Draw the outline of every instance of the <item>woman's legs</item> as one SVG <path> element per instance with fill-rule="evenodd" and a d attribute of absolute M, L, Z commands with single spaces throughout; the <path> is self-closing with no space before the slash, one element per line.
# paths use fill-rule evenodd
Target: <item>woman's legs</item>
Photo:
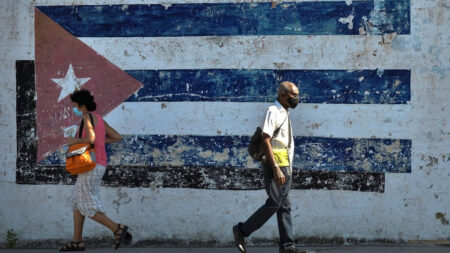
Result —
<path fill-rule="evenodd" d="M 78 210 L 73 210 L 74 229 L 74 233 L 73 238 L 71 242 L 59 248 L 59 251 L 72 251 L 75 249 L 84 248 L 85 246 L 82 235 L 85 218 Z"/>
<path fill-rule="evenodd" d="M 90 217 L 93 220 L 105 226 L 110 229 L 113 233 L 117 230 L 118 226 L 118 224 L 114 222 L 102 212 L 97 212 L 94 216 Z"/>
<path fill-rule="evenodd" d="M 113 248 L 115 249 L 119 248 L 121 243 L 125 241 L 130 244 L 132 239 L 131 236 L 127 231 L 127 227 L 123 225 L 120 225 L 114 222 L 102 212 L 98 212 L 93 216 L 92 215 L 91 219 L 105 226 L 111 230 L 113 232 L 114 236 L 114 241 Z M 127 237 L 129 240 L 129 242 L 127 242 Z"/>
<path fill-rule="evenodd" d="M 85 215 L 84 217 L 78 210 L 73 210 L 74 226 L 74 232 L 73 241 L 76 242 L 82 241 L 83 239 L 82 235 L 83 231 L 83 227 L 85 219 Z"/>
<path fill-rule="evenodd" d="M 82 232 L 83 234 L 83 229 L 85 218 L 78 210 L 73 210 L 74 224 L 74 232 L 73 241 L 76 242 L 82 241 L 83 239 Z M 118 224 L 114 222 L 102 212 L 97 212 L 94 216 L 90 217 L 93 220 L 105 226 L 110 229 L 113 233 L 117 230 L 118 226 Z"/>
<path fill-rule="evenodd" d="M 103 225 L 111 230 L 114 234 L 114 243 L 113 248 L 115 249 L 119 248 L 120 244 L 123 242 L 130 244 L 132 239 L 131 235 L 127 231 L 127 227 L 123 225 L 120 225 L 114 222 L 102 212 L 98 212 L 93 216 L 89 218 Z M 74 235 L 72 241 L 68 244 L 58 249 L 61 251 L 71 251 L 78 248 L 85 248 L 85 244 L 83 241 L 83 229 L 85 218 L 85 216 L 81 214 L 81 212 L 77 210 L 73 210 L 74 228 Z"/>

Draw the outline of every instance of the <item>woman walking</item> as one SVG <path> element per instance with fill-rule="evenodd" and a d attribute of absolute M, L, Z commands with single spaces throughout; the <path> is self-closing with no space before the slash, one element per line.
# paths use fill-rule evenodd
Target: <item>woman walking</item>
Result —
<path fill-rule="evenodd" d="M 104 214 L 102 201 L 101 203 L 99 192 L 102 178 L 105 172 L 107 164 L 107 157 L 105 147 L 105 143 L 111 143 L 120 141 L 121 137 L 119 133 L 111 127 L 104 121 L 100 115 L 94 112 L 96 109 L 96 104 L 93 97 L 88 90 L 81 90 L 73 92 L 70 96 L 74 106 L 73 110 L 75 114 L 83 119 L 83 130 L 81 138 L 67 138 L 67 145 L 82 143 L 87 143 L 94 144 L 95 152 L 91 154 L 96 163 L 96 167 L 88 172 L 78 174 L 75 186 L 74 186 L 70 200 L 73 205 L 74 233 L 72 241 L 58 250 L 61 251 L 85 251 L 85 245 L 82 236 L 84 222 L 86 216 L 110 229 L 114 235 L 114 241 L 113 248 L 118 249 L 122 243 L 130 244 L 132 239 L 131 235 L 128 231 L 128 227 L 114 222 Z"/>

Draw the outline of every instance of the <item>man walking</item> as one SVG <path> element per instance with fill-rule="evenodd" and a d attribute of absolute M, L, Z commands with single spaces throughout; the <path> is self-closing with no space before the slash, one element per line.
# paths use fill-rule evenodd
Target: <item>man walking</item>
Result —
<path fill-rule="evenodd" d="M 242 253 L 246 252 L 244 242 L 247 237 L 262 226 L 272 215 L 276 213 L 280 238 L 280 253 L 298 253 L 307 252 L 295 248 L 292 231 L 291 203 L 288 194 L 291 186 L 292 176 L 292 164 L 294 153 L 294 144 L 291 123 L 289 119 L 289 108 L 295 108 L 299 101 L 299 91 L 295 84 L 290 82 L 284 81 L 279 84 L 277 100 L 274 105 L 270 106 L 267 111 L 261 127 L 262 131 L 262 146 L 266 159 L 262 164 L 264 171 L 264 182 L 268 198 L 265 203 L 254 214 L 249 217 L 247 221 L 239 223 L 233 227 L 233 232 L 236 246 Z"/>

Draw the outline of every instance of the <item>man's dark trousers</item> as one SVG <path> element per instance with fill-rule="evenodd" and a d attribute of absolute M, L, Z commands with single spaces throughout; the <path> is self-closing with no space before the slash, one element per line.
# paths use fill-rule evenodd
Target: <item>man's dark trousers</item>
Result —
<path fill-rule="evenodd" d="M 243 223 L 239 223 L 238 227 L 239 227 L 244 236 L 248 236 L 265 224 L 268 219 L 274 214 L 277 213 L 277 217 L 280 240 L 280 248 L 284 249 L 295 245 L 292 234 L 291 204 L 288 193 L 291 187 L 292 175 L 287 175 L 288 167 L 280 167 L 285 177 L 286 181 L 283 185 L 278 186 L 273 179 L 273 170 L 263 162 L 262 164 L 264 171 L 264 181 L 266 190 L 268 197 L 264 205 L 259 208 L 254 214 L 249 217 L 247 221 Z"/>

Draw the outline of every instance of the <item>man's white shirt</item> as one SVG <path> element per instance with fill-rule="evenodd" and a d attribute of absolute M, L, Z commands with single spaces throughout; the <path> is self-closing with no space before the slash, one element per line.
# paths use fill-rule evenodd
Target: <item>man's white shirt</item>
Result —
<path fill-rule="evenodd" d="M 264 118 L 260 126 L 262 130 L 262 132 L 272 136 L 276 129 L 277 129 L 281 126 L 279 133 L 271 140 L 271 144 L 273 149 L 280 149 L 288 147 L 289 143 L 289 139 L 291 139 L 289 150 L 289 158 L 290 164 L 288 173 L 291 174 L 292 172 L 292 166 L 294 154 L 294 142 L 291 124 L 290 124 L 288 116 L 289 116 L 289 111 L 284 108 L 277 100 L 274 105 L 272 105 L 268 108 Z"/>

